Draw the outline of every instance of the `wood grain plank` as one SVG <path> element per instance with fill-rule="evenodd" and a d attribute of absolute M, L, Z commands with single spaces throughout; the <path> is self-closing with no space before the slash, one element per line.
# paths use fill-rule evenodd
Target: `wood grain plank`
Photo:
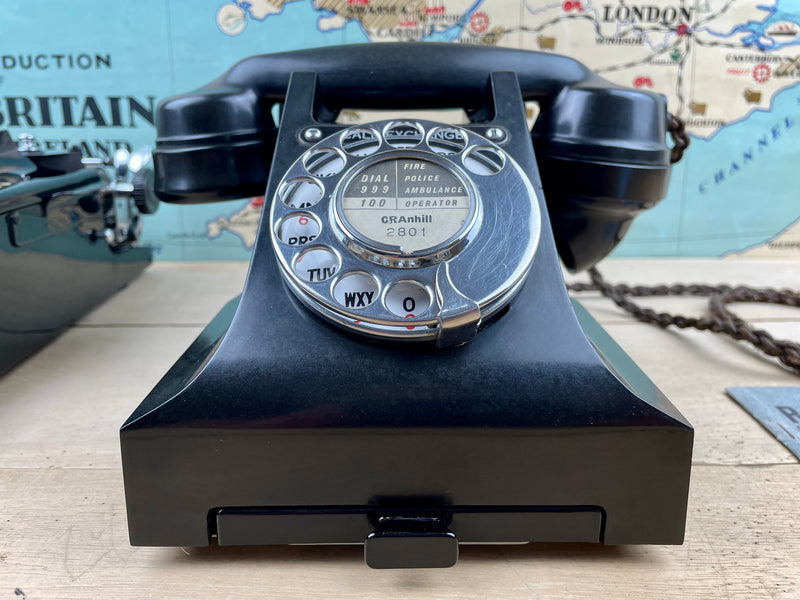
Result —
<path fill-rule="evenodd" d="M 334 546 L 169 548 L 135 548 L 128 546 L 120 471 L 113 469 L 0 469 L 0 597 L 14 598 L 13 589 L 20 589 L 29 598 L 271 598 L 436 598 L 568 599 L 629 598 L 735 599 L 800 598 L 800 528 L 794 527 L 800 507 L 800 466 L 785 465 L 768 467 L 698 466 L 693 471 L 686 543 L 682 546 L 640 546 L 610 547 L 587 544 L 533 544 L 522 546 L 462 546 L 458 566 L 447 570 L 370 571 L 363 564 L 361 547 Z"/>
<path fill-rule="evenodd" d="M 800 274 L 797 260 L 772 260 L 697 258 L 612 258 L 599 263 L 598 268 L 607 279 L 649 285 L 677 282 L 685 283 L 698 282 L 710 284 L 741 284 L 758 287 L 782 287 L 797 288 L 800 284 Z M 571 274 L 567 273 L 565 277 L 569 280 L 575 279 L 586 280 L 586 274 Z"/>
<path fill-rule="evenodd" d="M 753 287 L 787 288 L 800 291 L 800 266 L 796 261 L 778 260 L 757 261 L 752 260 L 684 259 L 612 259 L 601 262 L 598 268 L 608 282 L 650 286 L 658 284 L 691 283 L 742 285 Z M 697 316 L 708 314 L 707 300 L 703 298 L 662 297 L 658 298 L 643 298 L 636 301 L 655 310 Z M 732 305 L 732 309 L 742 318 L 757 321 L 800 320 L 800 312 L 796 308 L 758 303 Z M 602 297 L 597 291 L 574 294 L 602 324 L 632 322 L 631 317 L 611 301 Z M 566 282 L 589 282 L 588 276 L 584 273 L 573 274 L 565 272 Z"/>
<path fill-rule="evenodd" d="M 154 263 L 132 284 L 81 320 L 80 324 L 91 325 L 116 324 L 177 324 L 202 325 L 208 322 L 224 303 L 241 292 L 248 266 L 246 262 L 227 262 L 175 263 Z M 601 263 L 602 272 L 612 281 L 649 285 L 660 283 L 699 281 L 706 283 L 740 283 L 760 287 L 779 287 L 800 288 L 800 274 L 796 261 L 724 261 L 705 259 L 612 259 Z M 629 318 L 626 313 L 595 293 L 586 293 L 579 296 L 600 322 L 628 322 Z M 744 319 L 799 320 L 798 310 L 784 307 L 755 304 L 735 307 Z M 698 314 L 704 310 L 704 301 L 700 299 L 662 298 L 650 300 L 655 308 Z M 565 274 L 567 281 L 586 281 L 585 274 Z"/>
<path fill-rule="evenodd" d="M 681 411 L 695 428 L 694 464 L 755 464 L 796 463 L 797 459 L 742 408 L 726 395 L 725 389 L 734 386 L 800 386 L 800 378 L 778 365 L 776 360 L 763 356 L 745 344 L 712 333 L 693 330 L 665 330 L 649 325 L 605 325 L 606 330 Z M 779 336 L 800 340 L 800 322 L 762 323 Z"/>
<path fill-rule="evenodd" d="M 0 379 L 0 467 L 116 467 L 119 463 L 119 427 L 201 330 L 197 327 L 152 328 L 72 328 L 47 347 Z"/>
<path fill-rule="evenodd" d="M 122 422 L 219 308 L 239 291 L 246 267 L 243 263 L 169 264 L 155 264 L 138 280 L 30 360 L 0 380 L 0 598 L 168 598 L 420 598 L 762 598 L 800 598 L 800 496 L 800 469 L 795 458 L 723 393 L 732 385 L 799 385 L 798 379 L 740 344 L 707 333 L 667 331 L 632 321 L 596 296 L 585 301 L 609 331 L 676 404 L 696 427 L 695 457 L 686 544 L 679 547 L 608 547 L 588 545 L 463 546 L 459 566 L 445 571 L 369 571 L 362 565 L 361 547 L 135 548 L 128 546 L 117 430 Z M 603 263 L 610 277 L 645 283 L 685 280 L 748 281 L 754 285 L 797 286 L 797 262 L 765 261 L 624 260 Z M 762 311 L 757 306 L 750 314 L 778 336 L 800 339 L 800 315 Z M 675 299 L 662 302 L 666 310 L 688 301 Z"/>
<path fill-rule="evenodd" d="M 228 301 L 241 293 L 248 265 L 245 261 L 213 262 L 154 263 L 124 290 L 111 298 L 80 321 L 80 325 L 116 325 L 125 324 L 148 325 L 165 325 L 182 324 L 198 326 L 205 326 Z"/>
<path fill-rule="evenodd" d="M 708 298 L 688 297 L 670 297 L 636 298 L 632 299 L 641 306 L 655 311 L 690 317 L 701 317 L 710 315 Z M 763 322 L 800 321 L 800 310 L 789 306 L 758 303 L 747 304 L 738 303 L 730 305 L 731 311 L 742 319 L 755 323 L 760 327 Z M 597 292 L 571 293 L 602 325 L 632 324 L 639 322 L 611 300 L 602 296 Z"/>

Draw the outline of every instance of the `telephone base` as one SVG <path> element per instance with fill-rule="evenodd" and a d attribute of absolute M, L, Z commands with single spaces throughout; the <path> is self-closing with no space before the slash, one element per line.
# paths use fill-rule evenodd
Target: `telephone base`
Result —
<path fill-rule="evenodd" d="M 244 359 L 238 370 L 218 371 L 211 360 L 236 311 L 237 299 L 224 308 L 125 423 L 121 435 L 130 538 L 132 545 L 165 546 L 207 546 L 215 537 L 218 545 L 337 543 L 365 543 L 367 564 L 376 567 L 450 566 L 457 559 L 457 543 L 598 542 L 609 544 L 681 544 L 684 534 L 693 431 L 677 411 L 577 302 L 573 306 L 582 328 L 598 354 L 574 353 L 572 363 L 549 369 L 520 347 L 514 361 L 491 364 L 496 342 L 514 344 L 527 302 L 517 302 L 506 316 L 481 333 L 481 341 L 439 353 L 436 361 L 425 360 L 424 351 L 410 352 L 353 337 L 295 307 L 291 320 L 309 363 L 293 366 L 289 380 L 277 367 Z M 350 384 L 337 387 L 322 377 L 311 377 L 310 364 L 325 365 L 325 353 L 338 351 L 321 340 L 350 345 L 355 355 L 335 375 L 343 379 L 362 360 L 367 362 Z M 410 381 L 404 392 L 380 381 L 386 378 L 387 361 Z M 440 369 L 429 387 L 410 375 L 428 363 Z M 245 381 L 236 374 L 250 370 L 265 379 L 243 396 Z M 461 382 L 468 377 L 485 386 L 471 395 Z M 298 358 L 289 343 L 281 348 L 284 361 Z M 274 318 L 271 325 L 280 338 L 282 318 Z M 482 373 L 473 374 L 475 364 L 483 364 Z M 436 399 L 425 393 L 432 386 Z M 559 343 L 549 345 L 557 355 Z"/>

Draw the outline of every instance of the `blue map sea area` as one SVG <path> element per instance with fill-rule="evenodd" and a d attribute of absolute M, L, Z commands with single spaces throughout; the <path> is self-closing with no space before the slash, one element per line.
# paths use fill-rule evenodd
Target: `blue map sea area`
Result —
<path fill-rule="evenodd" d="M 768 13 L 762 21 L 751 21 L 737 26 L 727 32 L 716 32 L 708 28 L 706 32 L 717 37 L 726 38 L 742 35 L 741 40 L 743 44 L 755 46 L 764 51 L 777 50 L 789 46 L 800 45 L 800 37 L 791 37 L 786 41 L 782 41 L 774 34 L 773 27 L 781 22 L 787 21 L 800 25 L 800 0 L 777 0 L 774 5 L 758 5 L 757 8 Z"/>
<path fill-rule="evenodd" d="M 765 243 L 800 218 L 797 190 L 800 184 L 800 87 L 790 87 L 775 95 L 769 110 L 757 110 L 738 121 L 724 127 L 707 139 L 695 138 L 683 161 L 673 171 L 672 183 L 666 198 L 657 207 L 640 215 L 616 254 L 620 256 L 717 256 Z M 318 29 L 319 19 L 331 13 L 314 9 L 313 0 L 295 0 L 284 5 L 281 13 L 260 21 L 250 18 L 238 36 L 223 35 L 212 17 L 223 3 L 206 0 L 198 4 L 171 5 L 173 62 L 183 67 L 174 71 L 171 93 L 191 89 L 208 82 L 235 62 L 252 54 L 369 41 L 357 21 L 349 21 L 341 28 L 323 31 Z M 211 221 L 238 213 L 249 200 L 208 205 L 186 206 L 163 205 L 156 218 L 148 220 L 144 236 L 160 248 L 159 260 L 246 260 L 251 252 L 238 235 L 227 231 L 210 240 L 208 226 Z M 800 0 L 779 0 L 762 27 L 778 20 L 800 21 Z M 434 33 L 430 39 L 446 39 L 463 25 Z M 197 49 L 197 39 L 214 39 L 207 49 Z M 472 13 L 481 4 L 479 0 L 467 12 Z"/>
<path fill-rule="evenodd" d="M 761 245 L 778 235 L 800 218 L 800 83 L 775 94 L 770 110 L 757 110 L 741 120 L 723 127 L 708 139 L 692 137 L 691 144 L 682 161 L 674 168 L 668 196 L 657 206 L 638 217 L 627 236 L 616 252 L 616 256 L 719 256 Z"/>

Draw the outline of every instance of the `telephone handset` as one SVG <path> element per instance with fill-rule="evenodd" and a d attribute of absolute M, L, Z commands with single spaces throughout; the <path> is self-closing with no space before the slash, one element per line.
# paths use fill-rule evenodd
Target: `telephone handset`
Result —
<path fill-rule="evenodd" d="M 558 260 L 575 270 L 594 265 L 618 244 L 636 214 L 664 197 L 670 170 L 665 97 L 616 87 L 569 58 L 511 49 L 411 43 L 335 47 L 251 57 L 202 89 L 160 102 L 155 160 L 155 191 L 165 202 L 198 203 L 264 194 L 267 200 L 242 297 L 226 306 L 123 425 L 121 436 L 131 542 L 136 545 L 205 545 L 363 542 L 370 567 L 450 566 L 461 542 L 578 541 L 613 543 L 680 543 L 683 538 L 692 441 L 692 427 L 578 304 L 568 298 Z M 454 125 L 403 116 L 351 126 L 335 122 L 342 109 L 464 108 L 470 122 Z M 523 102 L 537 100 L 541 112 L 530 132 Z"/>
<path fill-rule="evenodd" d="M 254 57 L 241 62 L 218 80 L 196 92 L 164 101 L 160 106 L 156 190 L 163 199 L 175 202 L 203 202 L 264 192 L 268 173 L 265 167 L 275 149 L 277 130 L 268 110 L 272 102 L 283 102 L 283 112 L 298 112 L 285 98 L 291 72 L 316 72 L 314 119 L 325 122 L 330 135 L 310 148 L 281 146 L 282 153 L 301 152 L 278 183 L 269 217 L 272 242 L 288 286 L 307 305 L 334 322 L 370 336 L 397 339 L 437 339 L 439 346 L 470 340 L 477 326 L 498 311 L 523 281 L 535 252 L 541 222 L 537 186 L 507 151 L 509 138 L 524 136 L 535 145 L 558 248 L 568 268 L 591 267 L 621 240 L 634 215 L 663 198 L 670 170 L 665 99 L 658 94 L 617 88 L 569 58 L 507 49 L 423 44 L 374 44 L 367 47 L 341 47 Z M 542 110 L 532 134 L 494 120 L 500 145 L 485 138 L 489 113 L 497 110 L 489 89 L 489 73 L 500 69 L 517 73 L 516 96 L 539 102 Z M 473 121 L 463 128 L 403 119 L 344 129 L 330 123 L 341 108 L 385 108 L 448 107 L 464 106 Z"/>

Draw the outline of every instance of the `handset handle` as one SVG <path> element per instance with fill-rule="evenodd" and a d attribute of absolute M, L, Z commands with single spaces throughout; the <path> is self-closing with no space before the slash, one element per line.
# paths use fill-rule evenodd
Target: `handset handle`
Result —
<path fill-rule="evenodd" d="M 574 59 L 545 53 L 495 47 L 481 47 L 442 43 L 374 43 L 311 49 L 255 56 L 242 60 L 218 78 L 200 89 L 164 100 L 158 106 L 158 136 L 160 145 L 178 143 L 198 136 L 239 135 L 271 129 L 269 106 L 284 101 L 292 72 L 316 72 L 318 76 L 318 91 L 327 109 L 359 108 L 363 109 L 478 108 L 486 103 L 490 72 L 495 71 L 516 71 L 524 100 L 546 101 L 554 97 L 565 87 L 585 82 L 594 87 L 615 87 Z"/>
<path fill-rule="evenodd" d="M 177 143 L 197 135 L 244 134 L 255 129 L 269 129 L 269 106 L 285 99 L 290 76 L 293 72 L 312 71 L 318 74 L 318 89 L 326 107 L 333 110 L 345 108 L 402 109 L 435 108 L 477 108 L 485 104 L 490 72 L 495 71 L 516 71 L 524 100 L 545 101 L 556 96 L 564 87 L 584 82 L 594 87 L 614 87 L 577 61 L 563 56 L 506 48 L 437 43 L 381 43 L 349 45 L 252 56 L 237 63 L 221 76 L 200 89 L 164 100 L 158 106 L 158 137 L 161 144 Z"/>
<path fill-rule="evenodd" d="M 490 73 L 501 71 L 515 71 L 522 99 L 538 101 L 542 110 L 532 134 L 538 154 L 600 164 L 616 163 L 668 171 L 669 151 L 665 138 L 667 111 L 664 95 L 622 88 L 605 80 L 574 59 L 552 54 L 505 48 L 439 43 L 379 43 L 320 48 L 257 56 L 240 61 L 219 78 L 196 91 L 166 99 L 159 103 L 157 118 L 158 135 L 154 156 L 156 174 L 155 191 L 163 201 L 193 203 L 245 197 L 263 193 L 278 133 L 271 114 L 272 104 L 284 102 L 292 72 L 315 72 L 317 80 L 316 99 L 326 110 L 316 116 L 322 121 L 343 108 L 378 109 L 462 108 L 487 116 L 492 114 L 478 109 L 491 108 Z"/>
<path fill-rule="evenodd" d="M 483 47 L 444 43 L 379 43 L 313 49 L 251 57 L 240 62 L 204 89 L 232 86 L 252 89 L 264 98 L 279 101 L 284 97 L 291 73 L 298 71 L 317 71 L 319 89 L 328 108 L 412 109 L 423 108 L 475 108 L 485 103 L 489 72 L 501 70 L 517 72 L 523 99 L 528 100 L 544 100 L 554 97 L 563 87 L 586 81 L 601 85 L 610 85 L 579 62 L 567 57 L 552 54 L 496 47 Z"/>

